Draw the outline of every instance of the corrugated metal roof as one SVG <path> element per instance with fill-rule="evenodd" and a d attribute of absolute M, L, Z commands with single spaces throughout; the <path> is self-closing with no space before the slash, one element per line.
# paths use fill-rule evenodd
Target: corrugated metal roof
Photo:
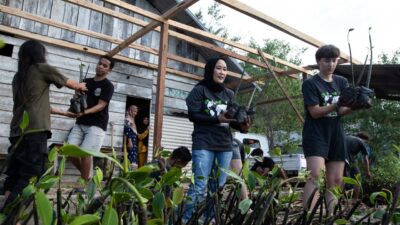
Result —
<path fill-rule="evenodd" d="M 371 79 L 370 84 L 370 88 L 374 90 L 377 98 L 383 99 L 394 100 L 400 100 L 400 64 L 374 64 L 372 67 Z M 351 66 L 349 65 L 338 65 L 335 71 L 335 75 L 336 74 L 342 75 L 348 79 L 349 83 L 352 83 Z M 355 81 L 357 81 L 360 75 L 363 70 L 364 65 L 353 65 Z M 366 82 L 368 70 L 368 64 L 365 69 L 361 80 L 361 84 L 365 84 Z"/>

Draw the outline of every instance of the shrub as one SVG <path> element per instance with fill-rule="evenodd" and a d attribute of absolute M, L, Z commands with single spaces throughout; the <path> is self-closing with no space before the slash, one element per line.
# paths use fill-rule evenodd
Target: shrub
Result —
<path fill-rule="evenodd" d="M 400 158 L 393 154 L 388 154 L 377 160 L 376 164 L 371 169 L 372 174 L 372 178 L 366 182 L 367 187 L 365 188 L 366 194 L 371 193 L 375 191 L 379 191 L 384 188 L 394 191 L 394 185 L 400 183 Z"/>

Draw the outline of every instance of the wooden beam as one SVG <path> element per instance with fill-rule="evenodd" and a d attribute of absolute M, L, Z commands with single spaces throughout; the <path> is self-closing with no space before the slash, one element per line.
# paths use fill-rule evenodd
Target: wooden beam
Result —
<path fill-rule="evenodd" d="M 5 13 L 23 18 L 41 23 L 51 26 L 57 27 L 63 29 L 81 34 L 92 37 L 107 41 L 113 43 L 118 44 L 122 43 L 123 40 L 107 35 L 88 30 L 84 29 L 68 24 L 60 22 L 43 17 L 32 14 L 15 8 L 2 5 L 0 5 L 0 11 Z M 128 47 L 153 54 L 158 55 L 158 49 L 149 48 L 149 47 L 133 43 Z"/>
<path fill-rule="evenodd" d="M 299 110 L 298 110 L 290 96 L 279 79 L 275 73 L 272 69 L 269 69 L 271 72 L 274 78 L 277 82 L 282 91 L 288 100 L 289 102 L 296 114 L 302 125 L 303 123 L 304 125 L 304 119 L 301 114 Z M 260 54 L 259 54 L 263 60 L 267 67 L 270 67 L 266 58 L 263 56 L 262 51 L 263 50 L 259 49 L 258 50 Z"/>
<path fill-rule="evenodd" d="M 168 20 L 170 25 L 188 32 L 212 39 L 231 46 L 254 54 L 258 54 L 257 49 L 248 47 L 248 46 L 232 41 L 226 38 L 223 38 L 203 30 L 172 20 Z M 107 2 L 134 12 L 163 23 L 164 19 L 161 16 L 147 11 L 133 5 L 124 2 L 119 0 L 104 0 Z M 273 60 L 280 64 L 296 70 L 299 72 L 304 72 L 311 75 L 313 71 L 311 71 L 299 66 L 281 59 L 271 55 L 264 53 L 264 56 L 268 59 Z"/>
<path fill-rule="evenodd" d="M 42 35 L 29 32 L 6 26 L 0 24 L 0 30 L 3 32 L 9 33 L 22 38 L 31 39 L 37 40 L 48 44 L 66 48 L 83 52 L 86 52 L 90 54 L 101 56 L 106 54 L 107 52 L 99 49 L 91 48 L 90 47 L 65 41 L 48 37 Z M 121 55 L 117 55 L 113 57 L 120 61 L 139 66 L 151 69 L 157 69 L 158 65 L 137 60 L 127 57 Z M 185 72 L 176 70 L 172 68 L 166 68 L 168 73 L 192 79 L 201 80 L 203 77 L 199 76 Z"/>
<path fill-rule="evenodd" d="M 126 15 L 97 5 L 92 3 L 87 2 L 82 0 L 63 0 L 71 3 L 79 5 L 79 6 L 88 8 L 99 12 L 105 14 L 136 24 L 142 26 L 148 26 L 149 23 Z M 201 41 L 195 38 L 179 33 L 175 31 L 169 30 L 169 35 L 176 38 L 186 41 L 195 45 L 203 46 L 197 43 L 207 43 L 208 49 L 213 50 L 213 45 L 207 42 Z M 228 50 L 224 49 L 225 55 L 231 56 L 229 52 L 236 54 L 234 55 L 240 55 Z M 232 75 L 236 77 L 241 77 L 237 73 L 229 72 L 228 71 L 228 75 Z M 241 56 L 241 60 L 246 62 L 253 63 L 245 59 L 250 57 Z M 283 72 L 283 70 L 277 67 L 276 72 Z M 258 66 L 264 67 L 265 65 L 259 62 Z M 245 80 L 251 79 L 247 75 L 244 79 Z M 160 31 L 159 27 L 154 29 L 157 31 Z M 198 40 L 198 42 L 195 41 Z"/>
<path fill-rule="evenodd" d="M 108 53 L 109 56 L 113 56 L 115 55 L 142 36 L 155 28 L 160 25 L 160 21 L 155 21 L 151 22 L 147 25 L 125 40 L 125 41 L 117 46 Z M 190 6 L 198 1 L 199 0 L 188 0 L 180 2 L 179 3 L 170 9 L 161 16 L 166 20 L 167 20 L 178 14 Z"/>
<path fill-rule="evenodd" d="M 326 44 L 318 40 L 313 37 L 306 34 L 277 20 L 271 17 L 266 15 L 260 11 L 245 4 L 237 0 L 214 0 L 228 7 L 240 12 L 268 25 L 289 35 L 305 42 L 309 44 L 318 48 Z M 341 52 L 340 57 L 348 62 L 349 62 L 349 56 Z M 356 64 L 361 64 L 361 62 L 353 58 L 353 62 Z"/>
<path fill-rule="evenodd" d="M 240 60 L 246 62 L 256 65 L 262 68 L 268 69 L 268 67 L 263 63 L 258 61 L 258 60 L 251 58 L 247 56 L 243 56 L 239 54 L 223 48 L 214 45 L 204 41 L 199 40 L 195 38 L 170 30 L 169 33 L 175 37 L 180 38 L 178 39 L 184 40 L 188 42 L 197 46 L 206 48 L 211 50 Z M 277 67 L 271 67 L 274 71 L 278 72 L 282 72 L 283 70 Z M 244 78 L 249 79 L 249 75 L 247 78 L 246 77 Z"/>
<path fill-rule="evenodd" d="M 160 42 L 160 50 L 158 66 L 157 87 L 156 92 L 155 113 L 154 134 L 153 143 L 153 147 L 154 151 L 155 151 L 161 147 L 162 131 L 162 127 L 164 111 L 164 97 L 165 89 L 166 67 L 167 63 L 168 45 L 168 31 L 169 27 L 168 23 L 162 23 L 161 27 Z M 157 154 L 159 152 L 153 152 L 153 156 Z"/>

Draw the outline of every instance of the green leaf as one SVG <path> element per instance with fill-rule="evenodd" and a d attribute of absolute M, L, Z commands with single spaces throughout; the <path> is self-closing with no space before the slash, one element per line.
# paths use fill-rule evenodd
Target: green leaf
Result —
<path fill-rule="evenodd" d="M 107 205 L 105 210 L 103 218 L 101 222 L 102 225 L 117 225 L 118 223 L 118 215 L 115 209 L 109 205 Z"/>
<path fill-rule="evenodd" d="M 28 111 L 24 111 L 23 114 L 23 118 L 19 126 L 23 132 L 28 126 L 29 124 L 29 116 L 27 112 Z"/>
<path fill-rule="evenodd" d="M 244 183 L 243 179 L 234 172 L 228 169 L 222 168 L 220 167 L 219 169 L 223 172 L 227 174 L 227 175 L 231 177 L 237 181 L 240 181 L 238 182 Z"/>
<path fill-rule="evenodd" d="M 111 157 L 106 154 L 101 152 L 97 152 L 89 151 L 83 149 L 75 145 L 68 144 L 64 144 L 60 149 L 59 147 L 59 154 L 62 155 L 76 157 L 83 157 L 92 156 L 101 158 L 105 158 L 115 163 L 120 169 L 124 169 L 123 168 L 119 161 Z"/>
<path fill-rule="evenodd" d="M 162 225 L 163 224 L 163 220 L 161 219 L 152 219 L 147 221 L 147 225 Z"/>
<path fill-rule="evenodd" d="M 277 156 L 281 156 L 282 155 L 282 151 L 280 147 L 275 147 L 273 150 L 273 154 Z"/>
<path fill-rule="evenodd" d="M 49 189 L 54 186 L 54 184 L 58 182 L 60 179 L 60 177 L 56 176 L 46 176 L 42 178 L 39 183 L 39 188 L 46 190 Z"/>
<path fill-rule="evenodd" d="M 348 223 L 349 222 L 345 219 L 337 219 L 336 221 L 335 219 L 335 224 L 341 225 L 339 224 L 344 224 L 344 225 Z"/>
<path fill-rule="evenodd" d="M 248 154 L 249 156 L 251 149 L 249 145 L 244 145 L 244 150 L 247 156 Z"/>
<path fill-rule="evenodd" d="M 173 192 L 173 196 L 172 201 L 175 206 L 176 206 L 182 203 L 182 202 L 184 198 L 184 188 L 181 186 L 176 188 L 175 189 Z"/>
<path fill-rule="evenodd" d="M 252 204 L 252 200 L 247 198 L 247 199 L 242 200 L 239 204 L 239 209 L 241 210 L 241 214 L 243 215 L 247 213 L 250 208 L 251 204 Z"/>
<path fill-rule="evenodd" d="M 65 170 L 66 162 L 66 157 L 64 156 L 62 156 L 60 163 L 58 167 L 58 170 L 59 174 L 57 174 L 61 177 L 63 174 Z"/>
<path fill-rule="evenodd" d="M 1 39 L 0 40 L 0 49 L 4 47 L 5 46 L 5 42 Z"/>
<path fill-rule="evenodd" d="M 96 192 L 96 187 L 95 183 L 91 180 L 90 180 L 87 185 L 86 190 L 87 196 L 89 200 L 92 200 Z"/>
<path fill-rule="evenodd" d="M 113 195 L 114 200 L 116 204 L 120 203 L 125 202 L 133 198 L 134 197 L 129 194 L 130 193 L 123 192 L 114 192 Z"/>
<path fill-rule="evenodd" d="M 161 218 L 162 220 L 164 205 L 165 205 L 164 201 L 164 197 L 163 193 L 159 192 L 157 192 L 154 197 L 152 203 L 152 209 L 153 213 L 156 218 Z"/>
<path fill-rule="evenodd" d="M 373 213 L 372 216 L 374 219 L 382 219 L 385 214 L 386 213 L 384 209 L 380 208 L 376 210 L 377 211 Z"/>
<path fill-rule="evenodd" d="M 141 188 L 138 188 L 139 193 L 145 198 L 148 199 L 152 199 L 153 197 L 153 192 L 147 188 L 143 187 L 139 187 Z"/>
<path fill-rule="evenodd" d="M 49 162 L 54 162 L 57 156 L 57 148 L 55 147 L 53 147 L 49 152 L 48 156 Z"/>
<path fill-rule="evenodd" d="M 30 184 L 24 188 L 22 194 L 23 197 L 26 198 L 30 196 L 34 193 L 35 193 L 35 187 L 31 184 Z"/>
<path fill-rule="evenodd" d="M 101 182 L 103 181 L 103 174 L 102 170 L 98 167 L 96 167 L 95 172 L 96 170 L 94 177 L 93 175 L 93 180 L 97 187 L 98 188 L 100 189 L 102 186 Z"/>
<path fill-rule="evenodd" d="M 162 175 L 160 183 L 162 184 L 166 184 L 171 185 L 180 179 L 182 173 L 181 169 L 174 167 L 172 167 L 169 171 Z"/>
<path fill-rule="evenodd" d="M 371 194 L 369 198 L 371 203 L 374 204 L 375 204 L 376 200 L 377 197 L 380 196 L 386 199 L 387 198 L 387 194 L 384 192 L 375 192 Z"/>
<path fill-rule="evenodd" d="M 36 209 L 37 213 L 39 216 L 39 218 L 43 225 L 51 225 L 51 224 L 53 217 L 53 212 L 51 204 L 49 200 L 43 192 L 38 191 L 35 195 Z"/>
<path fill-rule="evenodd" d="M 244 180 L 248 180 L 249 170 L 250 172 L 249 167 L 249 161 L 246 159 L 244 162 L 242 169 L 243 177 L 246 179 Z M 238 172 L 240 172 L 239 170 Z"/>
<path fill-rule="evenodd" d="M 249 173 L 248 176 L 248 180 L 247 182 L 250 192 L 256 187 L 256 179 L 253 174 L 254 173 Z"/>
<path fill-rule="evenodd" d="M 101 221 L 100 220 L 99 216 L 95 215 L 84 214 L 86 215 L 82 215 L 75 218 L 69 225 L 84 225 L 95 224 L 99 224 L 97 223 Z"/>
<path fill-rule="evenodd" d="M 357 185 L 358 187 L 358 183 L 356 179 L 348 177 L 343 177 L 343 182 L 346 184 L 348 184 Z"/>

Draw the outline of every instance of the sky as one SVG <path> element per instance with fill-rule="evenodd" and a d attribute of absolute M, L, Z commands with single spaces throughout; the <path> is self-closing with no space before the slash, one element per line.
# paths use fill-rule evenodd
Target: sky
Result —
<path fill-rule="evenodd" d="M 298 1 L 294 0 L 239 0 L 243 3 L 258 10 L 271 17 L 285 24 L 317 39 L 323 43 L 336 45 L 344 53 L 349 54 L 347 35 L 349 29 L 354 28 L 349 37 L 353 58 L 363 62 L 366 56 L 369 52 L 369 39 L 368 32 L 370 26 L 373 48 L 374 62 L 378 61 L 376 56 L 383 52 L 392 55 L 396 50 L 400 50 L 400 25 L 396 24 L 400 22 L 400 1 L 394 0 L 337 0 L 333 1 L 313 0 Z M 259 43 L 263 43 L 263 39 L 270 39 L 277 38 L 288 42 L 294 47 L 307 47 L 308 49 L 302 57 L 303 65 L 315 64 L 315 60 L 314 56 L 316 48 L 256 20 L 229 8 L 221 4 L 222 13 L 226 15 L 222 22 L 228 29 L 230 36 L 240 36 L 244 39 L 240 42 L 247 43 L 251 36 Z M 213 0 L 201 0 L 189 8 L 193 13 L 202 8 L 203 14 L 207 14 L 207 7 L 213 3 Z"/>

